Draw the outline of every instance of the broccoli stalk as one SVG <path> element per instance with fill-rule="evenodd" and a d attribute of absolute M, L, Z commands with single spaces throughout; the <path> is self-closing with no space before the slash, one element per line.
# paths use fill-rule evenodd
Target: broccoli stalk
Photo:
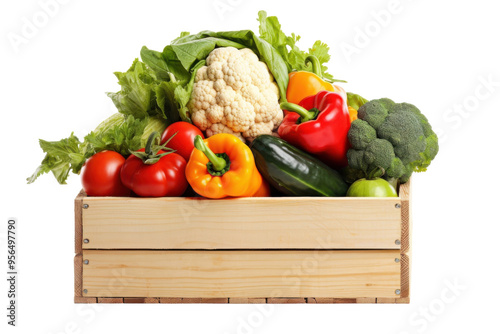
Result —
<path fill-rule="evenodd" d="M 394 103 L 391 99 L 384 98 L 367 102 L 358 111 L 358 119 L 354 121 L 348 134 L 351 147 L 347 154 L 349 166 L 344 173 L 347 179 L 359 178 L 361 174 L 367 175 L 379 167 L 385 170 L 384 178 L 393 182 L 399 181 L 401 183 L 407 182 L 413 172 L 421 172 L 425 171 L 438 152 L 438 139 L 427 119 L 415 106 L 407 103 Z"/>

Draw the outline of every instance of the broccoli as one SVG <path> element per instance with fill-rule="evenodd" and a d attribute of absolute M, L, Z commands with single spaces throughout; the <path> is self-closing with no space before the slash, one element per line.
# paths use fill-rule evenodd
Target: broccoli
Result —
<path fill-rule="evenodd" d="M 394 103 L 391 99 L 383 98 L 370 101 L 359 108 L 357 120 L 353 121 L 348 136 L 351 146 L 347 154 L 349 166 L 345 174 L 354 177 L 371 173 L 375 169 L 380 168 L 385 171 L 384 179 L 391 180 L 398 179 L 402 183 L 407 182 L 413 172 L 421 172 L 425 171 L 438 152 L 438 139 L 427 119 L 415 106 L 407 103 Z"/>

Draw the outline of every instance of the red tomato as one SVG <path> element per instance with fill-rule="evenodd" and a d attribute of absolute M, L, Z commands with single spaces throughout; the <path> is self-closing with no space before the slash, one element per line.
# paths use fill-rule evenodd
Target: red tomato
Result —
<path fill-rule="evenodd" d="M 186 160 L 178 154 L 174 153 L 169 154 L 161 157 L 159 161 L 153 164 L 144 164 L 142 160 L 134 155 L 130 155 L 127 159 L 121 171 L 121 177 L 122 183 L 136 194 L 143 197 L 149 197 L 180 196 L 186 191 L 188 184 L 185 176 Z M 159 151 L 158 154 L 164 153 L 164 151 Z M 143 152 L 146 150 L 142 149 L 138 152 Z"/>
<path fill-rule="evenodd" d="M 88 196 L 129 196 L 131 191 L 123 185 L 120 179 L 120 173 L 122 166 L 125 162 L 125 158 L 119 153 L 112 151 L 102 151 L 94 155 L 87 160 L 83 168 L 81 176 L 81 180 L 84 191 L 86 192 Z"/>
<path fill-rule="evenodd" d="M 163 133 L 161 139 L 161 143 L 162 145 L 170 138 L 175 134 L 176 134 L 169 142 L 167 146 L 168 147 L 176 150 L 176 153 L 181 155 L 186 161 L 189 161 L 192 152 L 194 148 L 194 139 L 196 135 L 200 135 L 203 139 L 204 136 L 200 129 L 193 125 L 187 122 L 176 122 L 167 127 Z"/>

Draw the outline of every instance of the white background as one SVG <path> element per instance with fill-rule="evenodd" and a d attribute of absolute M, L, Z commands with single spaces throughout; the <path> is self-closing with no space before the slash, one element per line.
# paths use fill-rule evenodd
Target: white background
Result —
<path fill-rule="evenodd" d="M 459 1 L 401 0 L 395 11 L 389 0 L 363 1 L 254 1 L 247 0 L 195 1 L 65 1 L 39 29 L 16 48 L 8 39 L 15 34 L 22 36 L 22 27 L 43 9 L 37 0 L 3 1 L 0 6 L 1 38 L 1 171 L 1 269 L 6 272 L 5 226 L 8 217 L 18 217 L 20 233 L 19 327 L 14 329 L 6 326 L 6 281 L 0 283 L 2 333 L 58 333 L 158 332 L 164 333 L 433 333 L 492 332 L 497 326 L 499 292 L 498 287 L 498 235 L 500 231 L 497 206 L 499 181 L 498 152 L 500 85 L 500 61 L 498 8 L 492 0 Z M 414 212 L 412 286 L 411 305 L 275 305 L 264 313 L 253 305 L 73 305 L 73 200 L 80 188 L 79 177 L 72 175 L 67 186 L 60 186 L 51 175 L 45 175 L 32 185 L 26 185 L 25 178 L 31 174 L 43 157 L 37 139 L 59 140 L 74 131 L 81 138 L 115 110 L 104 92 L 119 89 L 112 71 L 125 71 L 144 45 L 159 51 L 182 31 L 257 29 L 256 16 L 260 8 L 278 16 L 286 33 L 296 32 L 303 36 L 301 46 L 306 48 L 318 38 L 332 46 L 331 73 L 350 82 L 345 87 L 368 98 L 389 97 L 398 102 L 412 102 L 424 112 L 441 136 L 441 150 L 427 173 L 414 176 L 413 208 Z M 382 24 L 376 22 L 374 13 L 393 10 Z M 451 284 L 461 285 L 455 293 L 446 287 Z M 345 51 L 349 44 L 357 52 L 349 55 Z M 367 30 L 370 35 L 363 40 L 360 31 Z"/>

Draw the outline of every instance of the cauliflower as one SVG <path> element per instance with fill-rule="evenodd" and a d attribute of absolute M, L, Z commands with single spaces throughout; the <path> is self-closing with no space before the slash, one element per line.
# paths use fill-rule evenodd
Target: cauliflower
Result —
<path fill-rule="evenodd" d="M 194 124 L 202 130 L 209 136 L 220 133 L 228 133 L 236 135 L 239 139 L 251 141 L 260 134 L 271 134 L 280 124 L 283 119 L 283 113 L 279 105 L 279 89 L 266 64 L 260 61 L 255 53 L 249 49 L 239 50 L 233 47 L 225 47 L 213 50 L 206 59 L 206 64 L 197 71 L 190 101 L 188 105 L 190 112 L 190 117 Z"/>

